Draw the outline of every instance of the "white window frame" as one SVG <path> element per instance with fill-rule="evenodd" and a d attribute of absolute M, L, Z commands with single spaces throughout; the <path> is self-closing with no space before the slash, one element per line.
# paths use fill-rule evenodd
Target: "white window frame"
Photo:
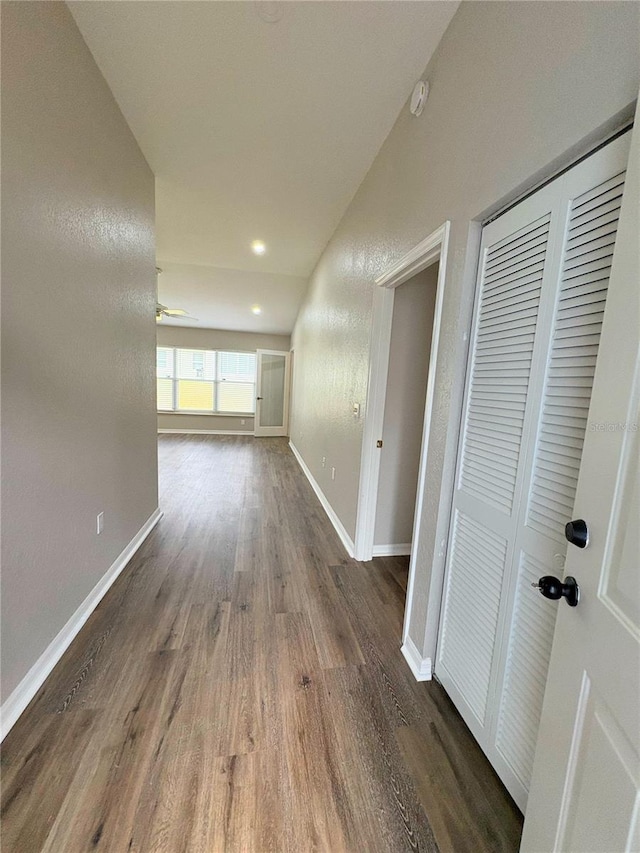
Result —
<path fill-rule="evenodd" d="M 257 366 L 257 354 L 253 351 L 231 350 L 217 350 L 205 348 L 157 345 L 156 350 L 168 350 L 171 354 L 169 360 L 171 364 L 171 376 L 162 377 L 157 375 L 157 358 L 156 362 L 156 380 L 161 378 L 170 379 L 172 383 L 172 409 L 157 408 L 157 414 L 199 415 L 220 416 L 255 417 L 256 401 Z M 214 355 L 214 380 L 195 377 L 190 377 L 188 381 L 201 381 L 213 384 L 213 409 L 198 410 L 178 408 L 178 383 L 182 377 L 177 377 L 177 354 L 179 352 L 208 352 Z M 255 360 L 255 367 L 253 381 L 239 384 L 251 385 L 253 389 L 253 409 L 249 411 L 219 411 L 218 406 L 218 386 L 225 380 L 219 379 L 219 358 L 220 354 L 241 355 L 253 355 Z"/>

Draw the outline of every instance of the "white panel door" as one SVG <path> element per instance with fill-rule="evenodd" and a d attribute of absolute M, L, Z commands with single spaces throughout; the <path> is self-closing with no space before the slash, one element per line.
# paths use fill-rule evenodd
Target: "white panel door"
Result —
<path fill-rule="evenodd" d="M 581 601 L 576 608 L 560 606 L 553 647 L 521 849 L 530 853 L 545 851 L 617 853 L 640 850 L 640 310 L 640 141 L 636 130 L 623 201 L 579 478 L 574 513 L 588 523 L 591 541 L 583 551 L 569 545 L 566 570 L 581 585 Z"/>
<path fill-rule="evenodd" d="M 628 133 L 484 228 L 477 301 L 471 347 L 436 670 L 442 682 L 519 806 L 525 809 L 558 603 L 543 599 L 530 585 L 542 575 L 561 574 L 566 550 L 564 526 L 571 518 L 621 198 L 628 150 Z"/>
<path fill-rule="evenodd" d="M 289 392 L 289 353 L 269 350 L 257 350 L 257 357 L 256 410 L 254 431 L 256 436 L 287 436 L 288 424 Z"/>

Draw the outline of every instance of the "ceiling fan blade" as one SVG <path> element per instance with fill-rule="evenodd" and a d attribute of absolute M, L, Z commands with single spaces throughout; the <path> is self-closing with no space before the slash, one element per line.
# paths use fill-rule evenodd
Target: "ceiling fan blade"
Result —
<path fill-rule="evenodd" d="M 170 319 L 179 320 L 192 320 L 198 322 L 198 318 L 188 314 L 180 315 L 173 315 L 169 314 L 165 315 Z"/>
<path fill-rule="evenodd" d="M 177 308 L 170 308 L 158 302 L 156 304 L 156 321 L 161 322 L 163 317 L 170 319 L 183 320 L 192 320 L 198 322 L 198 318 L 191 316 L 186 310 Z"/>

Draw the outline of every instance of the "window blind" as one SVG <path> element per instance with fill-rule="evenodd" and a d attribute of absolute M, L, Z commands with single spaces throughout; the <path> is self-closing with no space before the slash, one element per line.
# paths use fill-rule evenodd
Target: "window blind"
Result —
<path fill-rule="evenodd" d="M 256 367 L 256 355 L 252 353 L 166 347 L 157 347 L 157 409 L 162 412 L 186 412 L 216 414 L 255 414 Z"/>

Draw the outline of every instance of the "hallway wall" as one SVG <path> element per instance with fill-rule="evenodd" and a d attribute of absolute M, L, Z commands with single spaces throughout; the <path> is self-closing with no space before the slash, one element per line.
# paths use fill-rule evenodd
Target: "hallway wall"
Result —
<path fill-rule="evenodd" d="M 2 4 L 2 416 L 2 698 L 4 702 L 158 506 L 155 408 L 155 299 L 154 178 L 66 6 L 63 2 L 11 2 Z M 96 515 L 104 511 L 104 531 L 96 535 Z"/>
<path fill-rule="evenodd" d="M 631 113 L 640 80 L 638 49 L 640 6 L 625 2 L 572 3 L 469 2 L 461 5 L 425 73 L 432 87 L 424 113 L 417 119 L 404 108 L 317 265 L 291 339 L 297 358 L 292 440 L 350 536 L 355 532 L 363 421 L 352 416 L 353 401 L 366 404 L 374 279 L 449 218 L 451 227 L 425 498 L 422 518 L 427 534 L 421 539 L 418 560 L 421 570 L 414 589 L 411 636 L 419 649 L 423 648 L 432 562 L 439 557 L 447 530 L 449 501 L 440 486 L 451 483 L 455 462 L 460 388 L 466 349 L 463 333 L 469 323 L 478 246 L 470 237 L 471 224 L 567 159 L 585 149 Z M 328 477 L 329 466 L 336 466 L 335 482 Z M 327 468 L 321 468 L 321 455 L 327 455 Z"/>

